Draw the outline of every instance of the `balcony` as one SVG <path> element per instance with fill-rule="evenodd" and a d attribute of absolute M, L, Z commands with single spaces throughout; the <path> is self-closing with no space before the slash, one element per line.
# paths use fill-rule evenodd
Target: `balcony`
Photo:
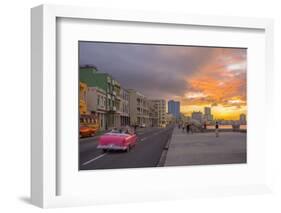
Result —
<path fill-rule="evenodd" d="M 106 110 L 110 112 L 116 112 L 116 107 L 114 106 L 108 106 Z"/>
<path fill-rule="evenodd" d="M 106 110 L 104 109 L 106 108 L 104 104 L 99 104 L 98 107 L 98 109 Z"/>
<path fill-rule="evenodd" d="M 121 96 L 117 94 L 116 97 L 116 99 L 121 100 Z"/>

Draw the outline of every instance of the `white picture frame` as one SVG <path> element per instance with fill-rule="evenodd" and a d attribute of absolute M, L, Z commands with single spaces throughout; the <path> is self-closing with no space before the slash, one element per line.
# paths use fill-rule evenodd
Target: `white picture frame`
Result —
<path fill-rule="evenodd" d="M 263 91 L 266 95 L 266 106 L 273 106 L 273 100 L 270 94 L 273 89 L 273 21 L 269 19 L 246 18 L 236 17 L 223 17 L 166 13 L 156 13 L 141 11 L 129 11 L 68 6 L 42 5 L 31 9 L 31 20 L 32 28 L 31 33 L 32 79 L 31 98 L 32 96 L 31 110 L 32 114 L 31 123 L 32 136 L 31 147 L 31 199 L 32 203 L 43 208 L 65 206 L 88 205 L 100 203 L 107 203 L 149 200 L 181 199 L 191 197 L 204 196 L 263 193 L 270 192 L 270 183 L 268 178 L 263 179 L 257 183 L 252 184 L 244 183 L 233 183 L 233 185 L 225 185 L 205 187 L 200 187 L 200 183 L 193 183 L 194 187 L 187 190 L 184 186 L 180 189 L 171 185 L 167 189 L 162 191 L 155 189 L 151 197 L 144 194 L 136 194 L 132 196 L 133 191 L 127 192 L 129 196 L 122 198 L 114 193 L 106 199 L 102 196 L 76 195 L 66 195 L 62 194 L 58 195 L 58 185 L 61 184 L 59 176 L 62 168 L 58 165 L 59 153 L 59 147 L 57 143 L 58 136 L 57 127 L 57 90 L 59 82 L 57 78 L 57 31 L 57 22 L 58 18 L 88 20 L 95 20 L 142 23 L 152 23 L 156 25 L 179 26 L 193 26 L 234 29 L 251 29 L 264 31 L 265 53 L 265 66 L 264 73 L 266 77 L 264 80 L 266 86 Z M 271 129 L 266 125 L 264 134 L 266 140 L 262 142 L 267 145 L 270 144 L 270 133 Z M 270 177 L 270 174 L 268 162 L 265 162 L 265 167 L 258 172 L 266 172 L 265 176 Z M 172 170 L 179 175 L 182 173 L 182 169 Z M 269 116 L 266 121 L 271 121 Z M 264 151 L 261 155 L 267 155 Z M 160 196 L 155 198 L 156 193 Z M 153 172 L 153 168 L 148 170 Z M 137 170 L 132 172 L 137 174 Z M 166 192 L 170 192 L 169 196 Z"/>

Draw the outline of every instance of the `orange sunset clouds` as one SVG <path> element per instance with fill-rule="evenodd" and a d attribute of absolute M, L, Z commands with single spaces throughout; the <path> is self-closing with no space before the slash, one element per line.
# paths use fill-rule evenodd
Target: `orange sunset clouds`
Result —
<path fill-rule="evenodd" d="M 246 49 L 237 49 L 215 48 L 210 58 L 207 63 L 197 68 L 195 73 L 185 79 L 189 87 L 189 91 L 186 92 L 185 97 L 181 98 L 182 106 L 182 112 L 188 115 L 193 111 L 203 110 L 206 105 L 212 107 L 212 112 L 216 119 L 238 119 L 241 113 L 246 113 L 247 106 L 246 95 Z"/>

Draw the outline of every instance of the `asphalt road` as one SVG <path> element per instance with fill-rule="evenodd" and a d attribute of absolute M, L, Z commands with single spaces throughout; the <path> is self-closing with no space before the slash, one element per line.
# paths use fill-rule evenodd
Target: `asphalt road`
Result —
<path fill-rule="evenodd" d="M 104 153 L 100 150 L 96 149 L 98 142 L 99 137 L 87 138 L 81 140 L 79 144 L 79 170 L 109 169 L 130 168 L 157 167 L 163 150 L 166 144 L 170 138 L 172 134 L 173 127 L 168 127 L 166 128 L 145 128 L 137 130 L 138 141 L 136 145 L 130 152 L 116 151 L 112 151 Z"/>

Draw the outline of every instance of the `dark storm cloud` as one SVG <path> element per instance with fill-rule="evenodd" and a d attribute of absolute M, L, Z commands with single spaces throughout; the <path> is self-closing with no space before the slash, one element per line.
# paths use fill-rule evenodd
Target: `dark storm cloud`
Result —
<path fill-rule="evenodd" d="M 173 96 L 182 96 L 189 88 L 186 78 L 191 75 L 193 75 L 197 68 L 208 61 L 211 57 L 213 48 L 206 48 L 175 46 L 145 45 L 129 44 L 107 43 L 85 42 L 80 42 L 80 66 L 88 65 L 88 64 L 96 66 L 100 72 L 105 72 L 111 74 L 114 78 L 120 82 L 123 87 L 136 89 L 145 95 L 152 98 L 167 98 Z"/>

